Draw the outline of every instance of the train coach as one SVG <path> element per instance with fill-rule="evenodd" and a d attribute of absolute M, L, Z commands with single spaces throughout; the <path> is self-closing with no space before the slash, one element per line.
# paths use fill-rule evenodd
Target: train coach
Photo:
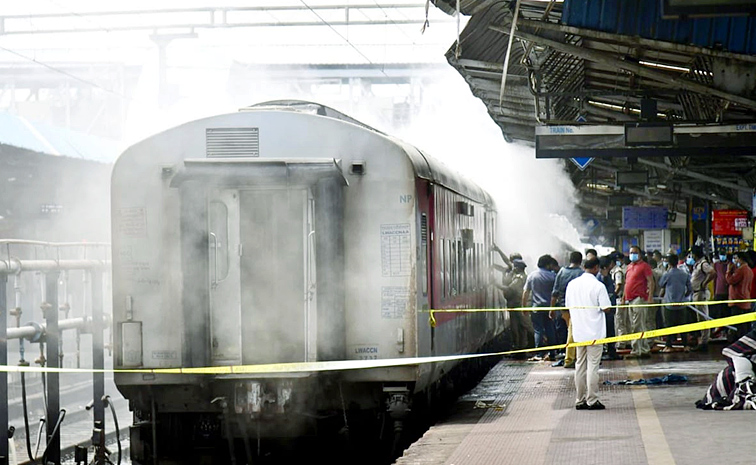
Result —
<path fill-rule="evenodd" d="M 279 100 L 184 124 L 137 143 L 120 156 L 111 175 L 115 368 L 211 367 L 274 363 L 381 359 L 471 353 L 487 349 L 501 339 L 507 321 L 501 313 L 438 313 L 435 326 L 429 324 L 428 309 L 489 307 L 493 304 L 490 280 L 496 211 L 489 194 L 419 150 L 320 104 Z M 218 374 L 213 375 L 116 373 L 114 380 L 132 408 L 131 455 L 134 463 L 152 463 L 154 458 L 197 456 L 202 450 L 228 446 L 231 455 L 248 438 L 301 437 L 328 425 L 347 426 L 355 418 L 373 418 L 390 431 L 399 431 L 410 410 L 432 401 L 460 365 L 450 362 L 347 371 L 266 375 Z"/>

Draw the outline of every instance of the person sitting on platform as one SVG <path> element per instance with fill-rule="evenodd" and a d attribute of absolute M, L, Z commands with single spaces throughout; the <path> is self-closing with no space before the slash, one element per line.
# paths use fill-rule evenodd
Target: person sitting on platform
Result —
<path fill-rule="evenodd" d="M 703 399 L 698 400 L 695 404 L 697 408 L 708 410 L 712 409 L 719 410 L 756 410 L 756 376 L 753 371 L 756 366 L 756 330 L 752 330 L 732 344 L 723 349 L 722 353 L 727 359 L 728 366 L 721 371 L 708 389 Z"/>

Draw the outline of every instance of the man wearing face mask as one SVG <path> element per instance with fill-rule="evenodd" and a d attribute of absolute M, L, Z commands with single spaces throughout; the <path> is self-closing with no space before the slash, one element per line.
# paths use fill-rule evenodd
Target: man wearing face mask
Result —
<path fill-rule="evenodd" d="M 746 252 L 740 251 L 735 254 L 733 262 L 729 264 L 726 274 L 726 279 L 729 285 L 729 300 L 741 300 L 750 298 L 750 293 L 751 283 L 753 279 L 753 273 L 750 268 L 748 261 L 748 256 Z M 733 303 L 729 304 L 729 309 L 733 315 L 743 314 L 749 312 L 752 304 L 746 302 L 744 303 Z M 733 335 L 734 339 L 738 339 L 746 334 L 748 330 L 748 323 L 737 325 L 737 334 Z"/>
<path fill-rule="evenodd" d="M 649 320 L 648 313 L 655 310 L 644 305 L 653 302 L 654 286 L 655 282 L 652 270 L 648 263 L 641 260 L 640 249 L 636 246 L 632 246 L 629 253 L 630 263 L 627 268 L 625 287 L 624 301 L 631 306 L 629 310 L 631 329 L 632 333 L 649 331 L 647 325 Z M 625 358 L 650 358 L 650 342 L 646 339 L 631 340 L 631 353 Z"/>
<path fill-rule="evenodd" d="M 704 302 L 709 301 L 708 283 L 712 281 L 716 278 L 716 272 L 714 268 L 704 256 L 703 249 L 699 246 L 692 246 L 689 254 L 686 260 L 686 264 L 693 267 L 691 278 L 691 282 L 693 289 L 693 302 Z M 700 339 L 696 349 L 703 351 L 707 349 L 710 333 L 709 328 L 701 331 Z M 709 310 L 707 305 L 696 305 L 695 308 L 699 311 L 696 313 L 698 321 L 704 321 L 708 320 Z"/>
<path fill-rule="evenodd" d="M 623 302 L 625 277 L 625 272 L 623 265 L 624 255 L 620 252 L 616 252 L 613 256 L 615 261 L 615 265 L 611 271 L 612 279 L 615 285 L 615 289 L 614 293 L 618 302 Z M 628 334 L 630 326 L 629 319 L 629 310 L 625 307 L 616 309 L 615 318 L 615 325 L 616 335 L 621 335 Z M 627 342 L 619 342 L 616 347 L 626 350 L 629 346 Z"/>

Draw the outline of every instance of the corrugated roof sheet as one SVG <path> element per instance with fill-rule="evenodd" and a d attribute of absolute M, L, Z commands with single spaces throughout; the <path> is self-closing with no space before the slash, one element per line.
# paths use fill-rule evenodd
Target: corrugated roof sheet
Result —
<path fill-rule="evenodd" d="M 460 35 L 460 48 L 452 44 L 446 58 L 465 78 L 474 94 L 486 104 L 490 115 L 500 126 L 506 138 L 533 143 L 535 125 L 572 123 L 581 115 L 590 123 L 619 122 L 638 119 L 641 99 L 650 97 L 657 101 L 659 118 L 677 121 L 712 122 L 753 120 L 756 116 L 756 78 L 750 70 L 756 66 L 756 56 L 692 44 L 685 38 L 693 32 L 715 45 L 721 41 L 749 48 L 756 36 L 749 31 L 751 18 L 710 18 L 703 20 L 662 20 L 657 2 L 650 0 L 567 0 L 563 3 L 521 0 L 514 43 L 511 53 L 504 96 L 499 98 L 503 70 L 515 1 L 461 0 L 461 12 L 473 15 Z M 455 13 L 456 0 L 436 0 L 436 5 L 448 12 Z M 670 36 L 679 42 L 661 40 Z"/>
<path fill-rule="evenodd" d="M 619 124 L 640 119 L 641 99 L 652 98 L 657 104 L 657 119 L 676 122 L 701 123 L 739 123 L 756 121 L 756 56 L 753 44 L 756 34 L 753 28 L 754 17 L 745 17 L 663 20 L 654 16 L 657 0 L 567 0 L 563 3 L 521 0 L 503 100 L 499 98 L 503 68 L 515 4 L 514 0 L 461 0 L 461 12 L 472 16 L 460 36 L 461 48 L 452 43 L 446 55 L 448 61 L 466 80 L 474 95 L 480 98 L 508 141 L 516 140 L 533 144 L 536 126 L 548 124 L 575 124 L 580 115 L 590 124 Z M 718 178 L 742 180 L 756 187 L 756 157 L 738 157 L 718 153 L 703 157 L 670 157 L 662 164 L 644 167 L 655 182 L 643 189 L 622 188 L 624 192 L 648 202 L 664 203 L 678 212 L 684 195 L 736 206 L 750 203 L 750 199 L 740 199 L 742 190 L 734 190 L 719 182 Z M 617 170 L 638 169 L 623 159 L 596 160 L 583 173 L 567 162 L 574 183 L 584 193 L 580 207 L 604 215 L 610 209 L 606 199 L 616 194 L 615 175 Z M 710 182 L 681 176 L 676 170 L 684 168 L 711 176 Z M 456 0 L 434 0 L 435 5 L 450 14 L 456 12 Z"/>
<path fill-rule="evenodd" d="M 632 36 L 636 36 L 682 44 L 692 44 L 697 46 L 724 50 L 735 53 L 756 54 L 756 18 L 747 16 L 666 19 L 662 18 L 661 4 L 660 0 L 564 0 L 562 23 L 567 25 Z"/>

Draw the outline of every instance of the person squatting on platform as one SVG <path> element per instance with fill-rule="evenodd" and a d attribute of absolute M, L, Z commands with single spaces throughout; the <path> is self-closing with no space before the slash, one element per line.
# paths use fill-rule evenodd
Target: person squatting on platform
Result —
<path fill-rule="evenodd" d="M 644 332 L 650 329 L 651 314 L 655 320 L 655 309 L 643 305 L 653 303 L 654 281 L 652 270 L 648 263 L 641 260 L 640 247 L 632 246 L 629 252 L 630 263 L 627 268 L 624 295 L 624 303 L 632 305 L 629 309 L 631 333 Z M 650 342 L 646 339 L 631 340 L 631 353 L 625 358 L 650 358 Z"/>
<path fill-rule="evenodd" d="M 721 371 L 708 389 L 703 399 L 698 400 L 695 404 L 697 408 L 708 410 L 712 409 L 719 410 L 756 410 L 756 386 L 754 370 L 756 366 L 756 330 L 752 330 L 732 344 L 723 349 L 722 353 L 727 359 L 728 366 Z"/>
<path fill-rule="evenodd" d="M 575 342 L 585 342 L 606 338 L 606 325 L 605 314 L 611 310 L 611 301 L 604 285 L 595 277 L 599 271 L 599 261 L 596 257 L 585 261 L 585 273 L 571 281 L 567 286 L 565 297 L 565 302 L 571 315 L 573 338 Z M 577 347 L 575 381 L 577 391 L 575 409 L 580 410 L 602 410 L 606 407 L 598 400 L 599 378 L 598 372 L 603 349 L 601 344 Z"/>

